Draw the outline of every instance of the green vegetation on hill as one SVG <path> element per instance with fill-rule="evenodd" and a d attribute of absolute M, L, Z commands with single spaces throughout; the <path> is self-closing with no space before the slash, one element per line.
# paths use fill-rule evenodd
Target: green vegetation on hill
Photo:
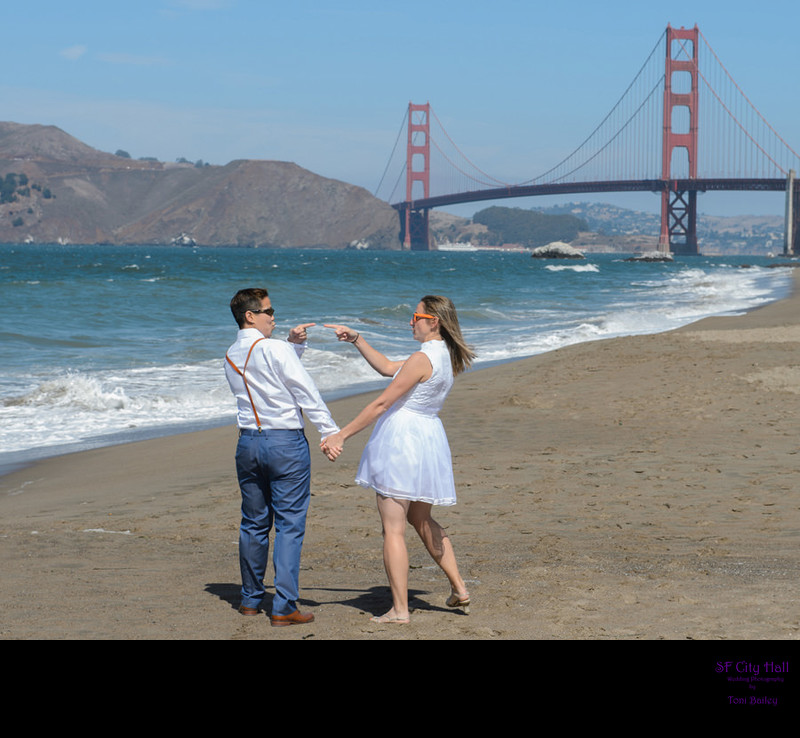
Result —
<path fill-rule="evenodd" d="M 585 221 L 572 215 L 565 214 L 557 215 L 548 215 L 535 211 L 494 206 L 478 212 L 473 217 L 473 222 L 485 225 L 489 230 L 488 238 L 495 245 L 510 243 L 519 244 L 526 247 L 535 248 L 556 241 L 568 242 L 574 240 L 580 231 L 587 231 L 588 227 Z"/>
<path fill-rule="evenodd" d="M 28 177 L 24 174 L 9 173 L 4 177 L 0 176 L 0 203 L 7 203 L 16 202 L 19 196 L 25 197 L 29 196 L 30 192 L 28 185 Z"/>
<path fill-rule="evenodd" d="M 25 198 L 30 198 L 31 194 L 31 189 L 41 192 L 44 199 L 49 199 L 53 197 L 51 191 L 47 188 L 42 189 L 41 185 L 34 183 L 29 185 L 29 180 L 26 174 L 22 173 L 9 173 L 4 176 L 0 175 L 0 204 L 12 203 L 17 202 L 20 197 Z"/>
<path fill-rule="evenodd" d="M 0 205 L 7 206 L 0 210 L 0 222 L 10 223 L 13 228 L 19 228 L 27 223 L 20 213 L 30 220 L 29 216 L 36 220 L 34 208 L 37 199 L 37 195 L 32 195 L 32 190 L 41 193 L 41 198 L 50 199 L 54 197 L 49 189 L 35 183 L 30 183 L 28 176 L 24 173 L 9 172 L 4 176 L 0 174 Z"/>

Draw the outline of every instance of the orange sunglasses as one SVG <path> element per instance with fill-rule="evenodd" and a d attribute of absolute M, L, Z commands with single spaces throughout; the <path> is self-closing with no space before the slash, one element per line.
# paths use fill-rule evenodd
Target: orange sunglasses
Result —
<path fill-rule="evenodd" d="M 418 320 L 423 319 L 433 319 L 437 317 L 429 314 L 419 313 L 414 312 L 413 317 L 413 321 L 416 323 Z"/>

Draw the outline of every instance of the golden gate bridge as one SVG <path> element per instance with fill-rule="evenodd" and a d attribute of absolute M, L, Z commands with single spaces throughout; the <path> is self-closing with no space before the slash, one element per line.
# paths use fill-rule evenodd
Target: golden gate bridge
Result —
<path fill-rule="evenodd" d="M 535 196 L 608 192 L 652 191 L 661 197 L 660 251 L 678 254 L 697 254 L 697 193 L 716 191 L 772 191 L 785 193 L 786 212 L 784 253 L 791 256 L 800 252 L 800 190 L 794 180 L 800 165 L 800 156 L 772 127 L 731 76 L 696 25 L 691 29 L 668 26 L 628 87 L 606 117 L 567 157 L 546 171 L 522 182 L 505 182 L 482 171 L 465 156 L 444 129 L 429 103 L 409 105 L 393 152 L 376 192 L 377 197 L 391 167 L 403 132 L 407 140 L 402 170 L 386 200 L 399 212 L 401 242 L 406 249 L 429 250 L 428 214 L 431 209 L 461 203 Z"/>

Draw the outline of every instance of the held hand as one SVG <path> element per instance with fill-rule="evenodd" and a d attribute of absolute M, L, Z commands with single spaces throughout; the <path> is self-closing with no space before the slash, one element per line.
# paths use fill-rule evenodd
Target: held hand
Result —
<path fill-rule="evenodd" d="M 321 441 L 320 448 L 330 461 L 335 461 L 343 451 L 343 442 L 339 433 L 327 437 Z"/>
<path fill-rule="evenodd" d="M 316 323 L 309 323 L 301 324 L 291 329 L 287 340 L 292 343 L 298 344 L 303 343 L 307 340 L 307 328 L 317 325 Z"/>
<path fill-rule="evenodd" d="M 355 341 L 359 336 L 358 332 L 348 328 L 347 326 L 335 324 L 324 324 L 324 327 L 329 328 L 335 331 L 337 336 L 338 340 L 351 343 Z"/>
<path fill-rule="evenodd" d="M 322 443 L 321 448 L 322 453 L 332 462 L 336 460 L 341 453 L 342 449 L 338 448 L 333 448 L 329 447 Z"/>

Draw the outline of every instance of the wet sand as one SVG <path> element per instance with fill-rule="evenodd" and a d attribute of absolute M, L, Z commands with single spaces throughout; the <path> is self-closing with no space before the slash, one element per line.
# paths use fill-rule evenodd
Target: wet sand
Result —
<path fill-rule="evenodd" d="M 378 626 L 368 619 L 391 606 L 381 555 L 381 531 L 373 495 L 352 482 L 368 431 L 353 439 L 335 465 L 316 452 L 319 434 L 307 428 L 313 461 L 313 492 L 301 574 L 301 607 L 317 616 L 312 625 L 272 629 L 266 616 L 245 618 L 237 613 L 239 586 L 237 547 L 239 497 L 234 472 L 235 428 L 223 428 L 93 450 L 46 460 L 0 479 L 0 637 L 4 639 L 388 639 L 797 640 L 800 630 L 797 585 L 800 574 L 800 293 L 797 276 L 792 297 L 737 317 L 710 318 L 670 333 L 593 342 L 459 376 L 442 414 L 452 448 L 459 504 L 435 515 L 448 530 L 474 601 L 469 615 L 446 609 L 447 583 L 409 528 L 411 624 Z M 333 402 L 330 406 L 340 424 L 350 420 L 372 394 Z"/>

